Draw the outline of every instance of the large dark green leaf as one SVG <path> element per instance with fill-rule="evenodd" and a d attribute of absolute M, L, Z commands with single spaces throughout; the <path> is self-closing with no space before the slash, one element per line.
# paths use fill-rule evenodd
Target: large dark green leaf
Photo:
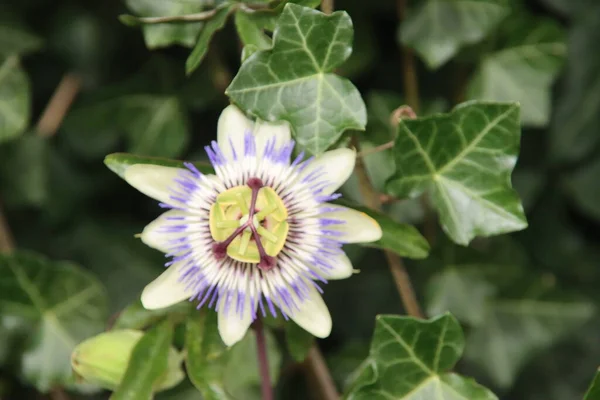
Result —
<path fill-rule="evenodd" d="M 585 395 L 584 400 L 596 400 L 600 399 L 600 371 L 597 371 L 591 384 L 588 390 Z"/>
<path fill-rule="evenodd" d="M 600 123 L 600 60 L 600 53 L 588 51 L 600 41 L 600 30 L 596 28 L 600 25 L 600 4 L 596 3 L 595 6 L 589 8 L 575 24 L 569 34 L 568 45 L 568 60 L 563 88 L 564 92 L 557 102 L 550 133 L 550 154 L 555 162 L 571 162 L 576 161 L 589 154 L 599 142 L 598 127 Z"/>
<path fill-rule="evenodd" d="M 219 30 L 223 28 L 231 11 L 231 7 L 226 6 L 218 10 L 214 16 L 204 24 L 197 39 L 196 43 L 190 55 L 186 61 L 186 73 L 189 75 L 199 66 L 206 54 L 211 40 L 214 34 Z"/>
<path fill-rule="evenodd" d="M 459 323 L 449 313 L 428 321 L 417 320 L 411 317 L 381 315 L 377 317 L 369 358 L 365 361 L 353 387 L 347 395 L 348 400 L 393 400 L 488 400 L 497 399 L 494 394 L 471 379 L 449 372 L 460 358 L 464 347 L 464 337 Z"/>
<path fill-rule="evenodd" d="M 111 397 L 111 400 L 148 400 L 152 398 L 155 384 L 162 378 L 167 370 L 169 357 L 173 335 L 173 324 L 169 321 L 165 321 L 151 329 L 139 340 L 133 349 L 125 374 L 121 383 Z"/>
<path fill-rule="evenodd" d="M 412 120 L 401 120 L 394 149 L 397 172 L 388 182 L 388 190 L 392 195 L 415 197 L 427 190 L 431 191 L 434 207 L 438 210 L 443 228 L 456 243 L 466 245 L 476 236 L 489 236 L 524 229 L 527 224 L 517 193 L 511 188 L 511 174 L 516 162 L 520 143 L 519 108 L 517 104 L 488 103 L 472 102 L 457 107 L 450 113 Z"/>
<path fill-rule="evenodd" d="M 54 262 L 30 253 L 16 253 L 9 255 L 0 255 L 0 316 L 30 327 L 26 348 L 22 358 L 21 371 L 25 379 L 43 393 L 57 385 L 73 385 L 70 362 L 70 355 L 79 342 L 103 330 L 107 314 L 107 297 L 103 288 L 93 276 L 72 264 L 64 262 Z"/>
<path fill-rule="evenodd" d="M 500 23 L 509 12 L 509 8 L 506 1 L 502 0 L 427 0 L 421 4 L 419 9 L 415 10 L 401 26 L 399 36 L 402 42 L 416 50 L 430 68 L 434 69 L 439 67 L 445 63 L 463 47 L 481 41 Z"/>
<path fill-rule="evenodd" d="M 312 9 L 286 3 L 275 30 L 272 49 L 256 52 L 245 61 L 226 92 L 231 99 L 245 111 L 267 121 L 286 120 L 291 123 L 299 147 L 315 154 L 321 153 L 334 143 L 346 129 L 364 129 L 366 122 L 366 110 L 359 93 L 350 82 L 330 72 L 350 56 L 353 31 L 350 17 L 344 12 L 337 12 L 329 16 Z"/>
<path fill-rule="evenodd" d="M 203 22 L 193 22 L 189 23 L 171 23 L 149 24 L 142 26 L 146 46 L 151 49 L 165 47 L 176 44 L 188 47 L 193 47 L 196 42 L 196 39 L 203 25 Z M 155 17 L 176 16 L 200 12 L 213 2 L 209 0 L 185 1 L 174 0 L 169 1 L 161 0 L 126 0 L 127 6 L 140 17 Z"/>
<path fill-rule="evenodd" d="M 513 39 L 502 49 L 484 57 L 469 85 L 467 96 L 471 99 L 505 102 L 519 101 L 521 108 L 521 121 L 524 125 L 545 126 L 550 119 L 551 102 L 550 93 L 551 86 L 562 66 L 566 55 L 566 47 L 563 30 L 554 20 L 546 19 L 523 18 L 518 25 L 511 25 Z"/>
<path fill-rule="evenodd" d="M 30 111 L 30 94 L 29 81 L 27 76 L 20 66 L 19 60 L 15 55 L 4 59 L 0 58 L 0 143 L 13 138 L 22 133 L 25 129 L 28 123 Z"/>

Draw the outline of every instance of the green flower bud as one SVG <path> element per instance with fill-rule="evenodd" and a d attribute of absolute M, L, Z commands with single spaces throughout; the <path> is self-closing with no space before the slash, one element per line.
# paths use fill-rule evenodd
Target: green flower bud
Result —
<path fill-rule="evenodd" d="M 110 390 L 115 390 L 122 380 L 128 365 L 131 354 L 135 346 L 145 332 L 136 330 L 125 329 L 105 332 L 80 343 L 74 350 L 71 356 L 71 365 L 76 374 L 85 381 Z M 184 379 L 185 375 L 181 367 L 182 355 L 172 346 L 169 353 L 167 369 L 162 377 L 155 383 L 155 391 L 165 390 L 174 387 Z"/>

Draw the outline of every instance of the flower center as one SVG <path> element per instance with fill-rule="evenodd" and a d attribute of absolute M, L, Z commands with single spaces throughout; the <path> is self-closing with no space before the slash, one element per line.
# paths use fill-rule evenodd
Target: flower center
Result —
<path fill-rule="evenodd" d="M 210 210 L 210 228 L 211 236 L 216 242 L 213 246 L 213 251 L 217 260 L 227 256 L 239 261 L 256 264 L 262 269 L 269 270 L 275 266 L 275 257 L 282 249 L 285 243 L 289 229 L 287 221 L 288 213 L 281 199 L 273 189 L 264 185 L 259 178 L 250 178 L 246 185 L 237 186 L 219 194 Z"/>

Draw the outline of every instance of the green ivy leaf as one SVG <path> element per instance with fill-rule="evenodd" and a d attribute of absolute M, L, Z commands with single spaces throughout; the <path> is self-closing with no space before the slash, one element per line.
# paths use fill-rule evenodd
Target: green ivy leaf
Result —
<path fill-rule="evenodd" d="M 170 350 L 173 337 L 173 324 L 169 321 L 165 321 L 151 329 L 140 339 L 135 346 L 130 357 L 127 369 L 121 383 L 111 397 L 110 400 L 146 400 L 151 399 L 153 394 L 155 385 L 164 375 L 167 370 Z"/>
<path fill-rule="evenodd" d="M 104 161 L 105 165 L 120 177 L 123 178 L 126 169 L 130 166 L 136 164 L 148 164 L 179 168 L 185 168 L 183 161 L 169 159 L 156 157 L 144 157 L 126 153 L 114 153 L 105 157 Z M 209 162 L 195 162 L 194 164 L 202 173 L 213 174 L 214 170 Z"/>
<path fill-rule="evenodd" d="M 414 11 L 400 27 L 399 40 L 416 51 L 431 69 L 435 69 L 446 63 L 450 59 L 464 46 L 477 43 L 484 39 L 508 14 L 509 8 L 505 0 L 427 0 L 418 9 Z"/>
<path fill-rule="evenodd" d="M 457 243 L 466 245 L 476 236 L 489 236 L 523 229 L 528 225 L 517 194 L 511 187 L 510 176 L 516 162 L 520 143 L 519 108 L 517 104 L 486 103 L 472 103 L 461 104 L 450 113 L 412 120 L 402 120 L 399 124 L 398 136 L 394 148 L 397 172 L 388 182 L 387 189 L 392 195 L 415 197 L 427 190 L 431 191 L 434 206 L 439 212 L 443 230 Z"/>
<path fill-rule="evenodd" d="M 264 33 L 262 28 L 257 20 L 250 14 L 243 11 L 238 11 L 235 15 L 235 25 L 240 39 L 245 46 L 252 45 L 258 50 L 266 50 L 270 48 L 272 44 L 271 38 Z"/>
<path fill-rule="evenodd" d="M 169 316 L 187 314 L 191 305 L 189 302 L 181 302 L 166 308 L 155 310 L 148 310 L 144 307 L 139 299 L 128 306 L 121 312 L 111 328 L 115 330 L 122 329 L 143 329 L 160 321 Z"/>
<path fill-rule="evenodd" d="M 600 52 L 589 52 L 600 40 L 600 4 L 596 2 L 594 7 L 586 8 L 586 11 L 570 31 L 568 42 L 568 62 L 565 74 L 563 93 L 556 105 L 550 132 L 549 154 L 554 162 L 576 162 L 589 155 L 597 146 L 599 142 L 598 127 L 600 123 L 600 114 L 596 111 L 600 109 Z"/>
<path fill-rule="evenodd" d="M 387 250 L 391 250 L 401 256 L 416 259 L 422 259 L 427 257 L 429 253 L 430 247 L 427 241 L 414 226 L 407 224 L 399 223 L 383 213 L 372 210 L 367 207 L 361 206 L 344 201 L 337 201 L 343 205 L 364 213 L 376 220 L 382 229 L 382 238 L 376 242 L 364 243 L 358 243 L 359 245 Z"/>
<path fill-rule="evenodd" d="M 195 45 L 191 53 L 186 61 L 186 73 L 189 75 L 199 66 L 207 52 L 210 41 L 215 33 L 219 30 L 223 28 L 232 9 L 232 6 L 227 6 L 218 10 L 215 15 L 205 22 L 205 23 L 201 30 Z"/>
<path fill-rule="evenodd" d="M 548 19 L 523 18 L 518 23 L 511 27 L 512 37 L 504 48 L 484 57 L 467 89 L 468 98 L 473 99 L 506 102 L 519 101 L 522 110 L 521 117 L 522 124 L 539 127 L 547 125 L 550 118 L 551 101 L 550 92 L 551 86 L 563 66 L 566 54 L 566 47 L 563 30 L 555 21 Z"/>
<path fill-rule="evenodd" d="M 449 372 L 460 358 L 464 347 L 464 337 L 459 323 L 449 313 L 437 318 L 425 321 L 412 318 L 388 315 L 377 315 L 375 331 L 371 344 L 370 354 L 356 379 L 359 383 L 353 386 L 347 396 L 347 400 L 417 400 L 421 399 L 436 400 L 487 400 L 498 399 L 494 394 L 471 379 Z"/>
<path fill-rule="evenodd" d="M 25 352 L 22 356 L 21 371 L 27 382 L 35 386 L 40 392 L 46 392 L 56 385 L 65 386 L 73 386 L 70 358 L 72 351 L 79 342 L 102 331 L 107 317 L 107 297 L 103 288 L 94 277 L 71 263 L 51 261 L 31 253 L 18 252 L 11 254 L 0 254 L 0 314 L 3 318 L 12 318 L 14 323 L 27 326 L 29 331 Z"/>
<path fill-rule="evenodd" d="M 193 47 L 204 22 L 191 22 L 189 23 L 171 23 L 149 24 L 143 25 L 142 28 L 146 45 L 150 49 L 154 49 L 171 46 L 176 44 L 188 47 Z M 126 0 L 127 7 L 141 17 L 153 17 L 176 16 L 201 12 L 207 8 L 212 2 L 208 0 L 184 1 L 144 0 Z"/>
<path fill-rule="evenodd" d="M 351 19 L 346 12 L 336 12 L 329 16 L 312 9 L 288 3 L 279 18 L 273 39 L 273 48 L 255 53 L 247 59 L 226 91 L 231 100 L 247 112 L 267 121 L 285 120 L 291 123 L 299 147 L 313 154 L 322 153 L 339 138 L 345 129 L 363 130 L 366 123 L 366 109 L 358 91 L 349 81 L 330 72 L 350 56 L 353 32 Z"/>
<path fill-rule="evenodd" d="M 220 400 L 231 399 L 230 395 L 226 392 L 223 380 L 230 354 L 229 350 L 222 341 L 219 335 L 217 325 L 217 313 L 210 310 L 204 310 L 200 312 L 191 312 L 186 325 L 186 342 L 185 346 L 187 351 L 186 364 L 188 375 L 191 381 L 202 394 L 203 398 L 207 400 Z"/>
<path fill-rule="evenodd" d="M 11 139 L 23 133 L 28 123 L 30 115 L 30 90 L 28 77 L 22 69 L 16 56 L 11 56 L 3 60 L 0 56 L 0 143 Z"/>
<path fill-rule="evenodd" d="M 298 362 L 303 362 L 306 358 L 310 349 L 314 342 L 314 336 L 291 321 L 288 321 L 285 325 L 286 342 L 288 350 L 294 360 Z"/>
<path fill-rule="evenodd" d="M 598 371 L 597 371 L 591 384 L 583 400 L 596 400 L 600 399 L 600 370 Z"/>
<path fill-rule="evenodd" d="M 40 48 L 42 44 L 41 38 L 34 34 L 29 30 L 18 24 L 13 23 L 9 21 L 0 21 L 0 59 L 13 55 L 20 55 L 32 52 Z"/>

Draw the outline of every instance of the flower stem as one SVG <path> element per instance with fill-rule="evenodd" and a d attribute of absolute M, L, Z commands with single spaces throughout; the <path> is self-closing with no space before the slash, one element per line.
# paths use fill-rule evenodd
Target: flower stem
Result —
<path fill-rule="evenodd" d="M 405 95 L 407 104 L 418 114 L 420 106 L 419 91 L 415 59 L 413 51 L 409 47 L 401 45 L 402 59 L 402 71 Z M 400 24 L 402 23 L 406 17 L 407 4 L 407 0 L 397 0 L 397 13 Z"/>
<path fill-rule="evenodd" d="M 320 400 L 338 400 L 340 397 L 330 372 L 322 354 L 315 343 L 310 349 L 305 362 L 307 369 L 311 372 L 310 377 L 314 383 L 320 390 Z"/>
<path fill-rule="evenodd" d="M 255 320 L 254 326 L 256 339 L 257 351 L 259 366 L 259 370 L 261 378 L 262 400 L 273 400 L 273 393 L 270 378 L 266 344 L 264 332 L 264 326 L 260 317 Z"/>
<path fill-rule="evenodd" d="M 333 13 L 334 9 L 334 0 L 322 0 L 321 7 L 322 12 L 326 14 L 330 14 Z"/>
<path fill-rule="evenodd" d="M 60 126 L 74 99 L 78 93 L 82 85 L 82 79 L 76 74 L 69 72 L 64 75 L 53 94 L 38 122 L 36 127 L 38 135 L 42 137 L 49 137 L 54 135 Z"/>
<path fill-rule="evenodd" d="M 0 252 L 7 253 L 11 252 L 14 248 L 14 239 L 8 225 L 3 213 L 0 208 Z"/>
<path fill-rule="evenodd" d="M 409 277 L 407 273 L 401 258 L 395 253 L 386 250 L 384 251 L 391 272 L 406 312 L 410 315 L 419 318 L 423 318 L 423 314 L 419 305 Z M 361 194 L 366 205 L 371 208 L 380 211 L 381 209 L 381 200 L 379 195 L 374 188 L 369 178 L 362 158 L 357 157 L 355 167 L 355 172 L 358 178 Z M 360 152 L 360 144 L 355 135 L 352 139 L 354 147 Z"/>

